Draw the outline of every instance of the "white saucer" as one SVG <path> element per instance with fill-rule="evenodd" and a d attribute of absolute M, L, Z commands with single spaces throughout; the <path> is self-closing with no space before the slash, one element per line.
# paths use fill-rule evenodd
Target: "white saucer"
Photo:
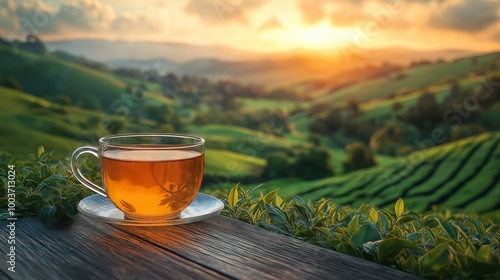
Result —
<path fill-rule="evenodd" d="M 153 220 L 133 220 L 124 218 L 124 213 L 117 208 L 108 198 L 98 194 L 92 195 L 81 200 L 78 205 L 79 212 L 85 215 L 103 222 L 122 225 L 135 226 L 166 226 L 190 223 L 206 219 L 219 214 L 224 207 L 223 201 L 206 194 L 198 193 L 192 203 L 185 209 L 181 212 L 179 217 L 171 219 Z"/>

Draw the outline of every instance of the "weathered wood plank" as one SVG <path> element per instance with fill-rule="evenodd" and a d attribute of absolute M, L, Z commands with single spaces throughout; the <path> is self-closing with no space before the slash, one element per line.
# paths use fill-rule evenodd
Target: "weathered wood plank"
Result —
<path fill-rule="evenodd" d="M 66 229 L 48 229 L 42 226 L 38 219 L 30 218 L 26 218 L 16 221 L 16 273 L 8 272 L 6 265 L 2 265 L 2 270 L 13 279 L 158 279 L 165 278 L 167 272 L 179 279 L 228 279 L 225 276 L 143 241 L 103 223 L 93 223 L 86 219 L 76 219 L 74 224 Z M 6 232 L 2 225 L 2 237 Z M 2 256 L 5 250 L 6 246 L 2 246 Z"/>
<path fill-rule="evenodd" d="M 397 279 L 401 278 L 410 279 L 419 279 L 416 277 L 400 271 L 316 246 L 244 223 L 224 217 L 219 216 L 212 219 L 192 224 L 165 228 L 115 227 L 134 236 L 154 243 L 168 251 L 172 251 L 195 262 L 200 263 L 217 271 L 242 279 Z"/>
<path fill-rule="evenodd" d="M 0 275 L 2 278 L 3 279 L 13 279 L 11 278 L 7 275 L 5 271 L 1 270 L 0 271 L 1 274 Z"/>
<path fill-rule="evenodd" d="M 65 229 L 48 229 L 42 226 L 37 218 L 25 218 L 17 221 L 16 234 L 17 256 L 16 273 L 9 273 L 5 264 L 1 268 L 2 272 L 13 279 L 187 279 L 226 279 L 230 278 L 247 279 L 389 279 L 395 278 L 418 279 L 409 274 L 315 246 L 234 220 L 220 216 L 202 222 L 172 227 L 132 227 L 109 225 L 94 221 L 78 214 L 73 225 Z M 6 227 L 2 225 L 1 234 L 6 234 Z M 4 255 L 7 246 L 0 246 Z"/>

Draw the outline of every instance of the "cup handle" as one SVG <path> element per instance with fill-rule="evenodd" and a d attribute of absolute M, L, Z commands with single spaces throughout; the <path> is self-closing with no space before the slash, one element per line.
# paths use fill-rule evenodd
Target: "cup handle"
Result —
<path fill-rule="evenodd" d="M 107 197 L 104 187 L 99 186 L 92 182 L 83 175 L 77 165 L 77 162 L 80 156 L 84 154 L 91 154 L 99 158 L 99 152 L 98 148 L 90 146 L 83 146 L 76 149 L 73 153 L 71 157 L 71 169 L 76 179 L 82 183 L 86 187 L 95 192 L 103 196 Z"/>

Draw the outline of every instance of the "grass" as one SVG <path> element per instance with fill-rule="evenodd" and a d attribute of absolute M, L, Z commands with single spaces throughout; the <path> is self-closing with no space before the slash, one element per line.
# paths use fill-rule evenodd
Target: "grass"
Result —
<path fill-rule="evenodd" d="M 201 127 L 192 129 L 190 132 L 204 137 L 207 141 L 207 147 L 215 149 L 224 149 L 254 157 L 264 158 L 268 151 L 283 148 L 291 148 L 295 144 L 308 145 L 305 139 L 306 135 L 298 136 L 295 135 L 296 138 L 290 139 L 295 134 L 287 134 L 284 138 L 241 127 L 228 125 L 208 125 Z M 337 147 L 325 138 L 323 145 L 329 150 L 331 157 L 330 163 L 337 173 L 343 173 L 343 162 L 347 156 L 347 152 L 342 148 Z M 377 156 L 377 160 L 381 163 L 390 163 L 396 159 L 386 156 Z"/>
<path fill-rule="evenodd" d="M 397 79 L 390 77 L 385 77 L 373 79 L 347 87 L 329 94 L 323 97 L 317 99 L 316 103 L 322 103 L 326 102 L 334 104 L 336 103 L 340 104 L 346 101 L 350 96 L 354 96 L 359 100 L 363 102 L 375 99 L 384 98 L 391 93 L 395 93 L 404 88 L 411 91 L 425 88 L 450 78 L 463 78 L 470 73 L 476 71 L 488 68 L 491 63 L 500 57 L 500 53 L 492 53 L 477 57 L 477 63 L 473 64 L 471 58 L 463 59 L 448 63 L 439 63 L 411 68 L 405 71 L 406 77 L 402 79 Z"/>
<path fill-rule="evenodd" d="M 0 116 L 5 122 L 0 128 L 2 136 L 0 139 L 0 146 L 4 149 L 14 154 L 20 155 L 25 154 L 27 150 L 36 150 L 38 146 L 45 144 L 48 150 L 54 150 L 56 158 L 62 158 L 68 156 L 80 143 L 84 143 L 86 132 L 95 132 L 88 130 L 82 129 L 81 125 L 87 121 L 91 116 L 104 119 L 110 117 L 101 112 L 84 110 L 72 107 L 63 107 L 53 104 L 47 100 L 18 91 L 10 89 L 4 87 L 0 87 L 0 94 L 2 98 L 0 105 Z M 53 111 L 58 108 L 67 111 L 64 114 Z"/>
<path fill-rule="evenodd" d="M 121 97 L 127 84 L 138 85 L 140 81 L 130 78 L 117 77 L 113 74 L 100 71 L 52 57 L 43 56 L 32 53 L 0 46 L 0 73 L 5 77 L 12 77 L 21 83 L 22 91 L 41 97 L 47 98 L 60 96 L 64 95 L 70 97 L 73 103 L 77 105 L 83 96 L 93 96 L 100 101 L 101 107 L 104 111 L 110 112 L 112 109 L 111 104 Z M 163 96 L 155 83 L 148 83 L 149 86 L 152 90 L 145 92 L 146 104 L 158 105 L 165 104 L 173 104 L 173 101 Z"/>
<path fill-rule="evenodd" d="M 4 77 L 11 76 L 21 83 L 23 91 L 40 97 L 65 95 L 70 97 L 73 102 L 77 102 L 84 95 L 92 95 L 98 97 L 101 101 L 101 105 L 110 104 L 120 96 L 126 84 L 112 75 L 58 59 L 57 58 L 47 57 L 19 50 L 15 51 L 9 48 L 0 46 L 0 71 Z"/>
<path fill-rule="evenodd" d="M 298 107 L 302 107 L 307 106 L 307 102 L 301 101 L 281 100 L 261 98 L 237 98 L 237 101 L 242 103 L 243 107 L 243 110 L 250 111 L 276 110 L 279 109 L 289 111 L 296 109 Z"/>
<path fill-rule="evenodd" d="M 212 176 L 229 176 L 235 178 L 241 178 L 257 176 L 261 173 L 266 164 L 266 160 L 259 158 L 237 153 L 226 150 L 210 149 L 206 149 L 205 154 L 206 158 L 205 175 Z"/>
<path fill-rule="evenodd" d="M 206 139 L 206 147 L 208 148 L 229 150 L 238 153 L 256 157 L 264 158 L 268 152 L 285 148 L 290 148 L 292 143 L 283 138 L 261 132 L 237 126 L 227 125 L 205 125 L 205 126 L 193 128 L 189 130 L 189 133 L 199 135 Z"/>
<path fill-rule="evenodd" d="M 0 118 L 6 121 L 4 125 L 0 126 L 0 149 L 6 150 L 15 155 L 25 155 L 27 151 L 35 151 L 40 145 L 44 145 L 47 151 L 54 151 L 54 158 L 59 159 L 69 157 L 75 148 L 85 144 L 96 145 L 98 138 L 87 139 L 87 135 L 98 134 L 94 137 L 101 137 L 110 133 L 105 130 L 97 127 L 85 127 L 90 117 L 94 117 L 104 120 L 118 120 L 122 117 L 109 115 L 103 112 L 87 110 L 73 107 L 64 107 L 53 103 L 45 99 L 12 89 L 0 87 L 0 94 L 2 98 L 0 105 Z M 223 149 L 212 149 L 208 148 L 206 154 L 206 176 L 225 176 L 228 172 L 236 180 L 247 177 L 254 177 L 261 173 L 266 164 L 264 159 Z M 253 139 L 258 132 L 236 127 L 207 127 L 202 130 L 209 135 L 226 135 L 224 141 L 231 143 L 238 143 L 245 138 Z M 139 124 L 131 123 L 126 120 L 127 130 L 137 132 L 151 132 L 154 124 L 143 120 Z M 262 135 L 262 141 L 269 141 L 277 145 L 284 145 L 287 141 L 268 135 Z M 59 113 L 54 109 L 63 109 L 66 113 Z"/>
<path fill-rule="evenodd" d="M 407 95 L 401 96 L 391 99 L 375 100 L 363 103 L 360 108 L 361 113 L 355 120 L 356 122 L 378 119 L 385 117 L 395 118 L 395 115 L 393 110 L 393 106 L 397 101 L 403 106 L 398 112 L 406 112 L 410 107 L 415 106 L 419 98 L 423 92 L 422 90 L 417 90 Z M 435 96 L 438 103 L 443 102 L 450 92 L 450 84 L 443 84 L 427 88 L 427 90 Z M 460 88 L 465 89 L 473 88 L 481 84 L 484 78 L 478 77 L 470 77 L 459 81 Z"/>

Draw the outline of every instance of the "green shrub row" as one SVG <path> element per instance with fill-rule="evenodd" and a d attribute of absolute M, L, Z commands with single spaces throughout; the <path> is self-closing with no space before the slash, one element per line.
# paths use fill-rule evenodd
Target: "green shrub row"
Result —
<path fill-rule="evenodd" d="M 326 200 L 305 203 L 299 196 L 293 196 L 289 201 L 280 196 L 277 190 L 264 194 L 255 193 L 256 188 L 247 191 L 236 184 L 227 195 L 222 197 L 225 204 L 223 215 L 249 223 L 275 232 L 297 238 L 310 243 L 405 271 L 429 279 L 500 279 L 500 232 L 498 226 L 490 221 L 482 221 L 476 217 L 449 211 L 418 213 L 405 209 L 403 200 L 399 199 L 392 210 L 375 208 L 368 205 L 363 205 L 355 209 L 334 204 Z"/>

